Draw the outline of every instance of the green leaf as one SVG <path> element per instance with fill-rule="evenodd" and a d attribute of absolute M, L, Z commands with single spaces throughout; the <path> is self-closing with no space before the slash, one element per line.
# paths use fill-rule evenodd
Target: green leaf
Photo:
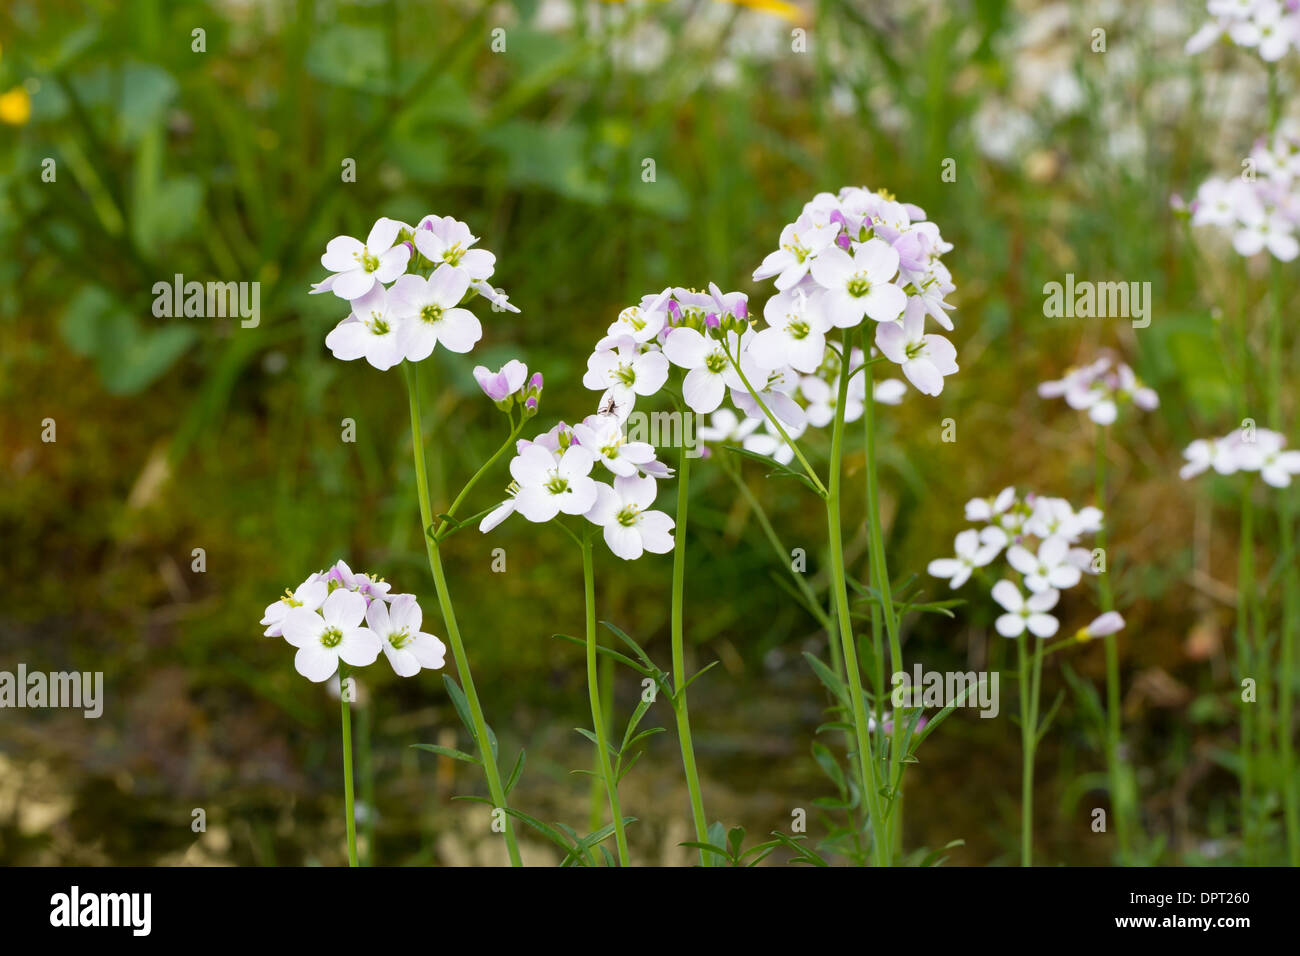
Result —
<path fill-rule="evenodd" d="M 919 864 L 920 867 L 928 867 L 941 865 L 947 858 L 946 856 L 940 856 L 947 850 L 966 845 L 964 839 L 954 839 L 942 847 L 928 853 Z"/>
<path fill-rule="evenodd" d="M 443 673 L 444 684 L 457 713 L 472 739 L 477 740 L 471 714 L 466 697 L 456 681 L 450 675 Z"/>
<path fill-rule="evenodd" d="M 554 827 L 543 822 L 523 812 L 513 808 L 504 808 L 506 813 L 533 828 L 562 849 L 568 854 L 574 849 L 574 843 Z"/>
<path fill-rule="evenodd" d="M 719 660 L 715 660 L 698 671 L 691 677 L 687 680 L 681 689 L 678 694 L 684 694 L 687 688 L 707 672 L 721 663 Z"/>
<path fill-rule="evenodd" d="M 412 748 L 430 752 L 464 762 L 481 765 L 480 759 L 468 753 L 452 748 L 434 744 L 411 744 Z"/>
<path fill-rule="evenodd" d="M 820 680 L 832 693 L 838 702 L 846 708 L 850 706 L 850 700 L 847 687 L 831 669 L 817 657 L 810 652 L 804 652 L 803 656 L 807 659 L 814 672 Z"/>
<path fill-rule="evenodd" d="M 507 796 L 510 794 L 520 777 L 524 768 L 526 756 L 526 751 L 522 747 L 516 762 L 505 784 L 504 791 Z"/>
<path fill-rule="evenodd" d="M 599 741 L 595 733 L 584 728 L 574 728 L 574 730 L 588 739 L 591 743 L 599 748 Z M 618 757 L 618 752 L 611 744 L 606 743 L 606 748 L 612 756 Z"/>
<path fill-rule="evenodd" d="M 615 650 L 601 645 L 597 645 L 597 653 L 610 657 L 624 664 L 644 676 L 654 677 L 653 671 Z M 551 635 L 555 638 L 563 640 L 585 648 L 586 644 L 585 640 L 572 636 L 558 633 Z"/>
<path fill-rule="evenodd" d="M 822 493 L 803 472 L 781 464 L 771 457 L 757 453 L 739 446 L 727 445 L 723 447 L 728 451 L 760 462 L 773 470 L 766 473 L 764 477 L 782 477 L 793 478 L 797 480 L 819 497 L 824 497 Z"/>
<path fill-rule="evenodd" d="M 472 717 L 467 699 L 456 681 L 449 674 L 443 674 L 444 684 L 459 716 L 470 735 L 481 750 L 482 744 L 475 732 Z M 495 734 L 490 725 L 485 725 L 492 754 L 495 761 L 499 755 L 499 745 Z"/>
<path fill-rule="evenodd" d="M 1065 692 L 1062 689 L 1057 695 L 1052 705 L 1040 723 L 1035 740 L 1036 744 L 1042 741 L 1048 730 L 1063 700 Z"/>
<path fill-rule="evenodd" d="M 835 757 L 827 747 L 819 742 L 813 741 L 812 746 L 812 751 L 816 761 L 826 775 L 834 783 L 841 794 L 846 793 L 846 783 L 843 771 Z"/>

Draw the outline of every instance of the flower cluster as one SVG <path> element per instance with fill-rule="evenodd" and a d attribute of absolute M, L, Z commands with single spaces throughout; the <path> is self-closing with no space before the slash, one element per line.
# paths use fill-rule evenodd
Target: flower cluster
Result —
<path fill-rule="evenodd" d="M 1117 419 L 1119 405 L 1128 402 L 1147 412 L 1159 406 L 1159 399 L 1155 391 L 1141 383 L 1128 365 L 1108 355 L 1104 355 L 1087 365 L 1069 369 L 1061 379 L 1041 383 L 1038 387 L 1038 394 L 1045 399 L 1063 397 L 1071 408 L 1087 411 L 1091 420 L 1100 425 L 1110 425 Z"/>
<path fill-rule="evenodd" d="M 1086 573 L 1096 573 L 1090 551 L 1078 545 L 1082 538 L 1102 529 L 1103 512 L 1091 506 L 1076 510 L 1066 499 L 1030 494 L 1021 496 L 1010 486 L 990 499 L 973 499 L 964 506 L 967 521 L 983 526 L 959 532 L 954 543 L 955 557 L 932 560 L 927 569 L 931 576 L 948 579 L 953 589 L 963 586 L 977 570 L 989 566 L 1002 555 L 1011 571 L 1020 576 L 1019 584 L 1005 576 L 991 586 L 991 596 L 1005 611 L 994 624 L 1000 635 L 1017 638 L 1026 630 L 1040 638 L 1052 637 L 1059 629 L 1059 620 L 1051 613 L 1058 603 L 1061 591 L 1076 586 Z M 1104 630 L 1111 622 L 1100 618 L 1084 630 L 1092 636 L 1115 632 Z"/>
<path fill-rule="evenodd" d="M 1293 475 L 1300 474 L 1300 451 L 1285 450 L 1286 438 L 1276 431 L 1255 428 L 1253 425 L 1237 429 L 1225 436 L 1218 438 L 1195 440 L 1182 452 L 1186 462 L 1180 470 L 1180 476 L 1185 480 L 1212 469 L 1218 474 L 1227 475 L 1239 472 L 1258 472 L 1264 481 L 1274 487 L 1289 487 Z"/>
<path fill-rule="evenodd" d="M 312 287 L 312 293 L 332 292 L 349 303 L 351 311 L 326 337 L 326 345 L 337 358 L 347 361 L 363 358 L 374 367 L 385 371 L 404 360 L 423 361 L 438 345 L 457 353 L 469 352 L 483 335 L 478 317 L 462 306 L 478 294 L 489 300 L 494 310 L 519 311 L 489 281 L 496 263 L 493 253 L 474 247 L 478 240 L 463 222 L 430 214 L 414 226 L 384 216 L 377 220 L 364 241 L 343 235 L 330 240 L 320 262 L 332 274 Z"/>
<path fill-rule="evenodd" d="M 793 441 L 809 426 L 824 427 L 834 421 L 843 356 L 829 333 L 873 320 L 876 345 L 868 361 L 860 348 L 849 354 L 851 376 L 844 414 L 846 422 L 862 416 L 869 376 L 860 374 L 868 362 L 882 357 L 899 365 L 905 377 L 922 393 L 939 394 L 945 376 L 957 370 L 953 345 L 941 336 L 925 333 L 926 314 L 951 330 L 946 296 L 955 288 L 940 256 L 952 248 L 918 207 L 898 202 L 882 192 L 847 187 L 838 194 L 822 193 L 806 204 L 798 219 L 783 229 L 779 249 L 766 257 L 753 278 L 775 278 L 777 293 L 764 303 L 761 326 L 751 314 L 747 295 L 709 284 L 707 291 L 669 287 L 621 311 L 589 355 L 583 385 L 601 393 L 600 412 L 626 422 L 639 398 L 651 397 L 664 388 L 674 367 L 682 370 L 681 399 L 694 413 L 713 416 L 699 431 L 705 442 L 741 442 L 746 449 L 787 462 L 793 454 L 781 430 Z M 895 378 L 874 384 L 874 400 L 890 404 L 900 403 L 906 386 Z"/>
<path fill-rule="evenodd" d="M 882 355 L 900 366 L 907 379 L 923 394 L 937 395 L 942 391 L 944 377 L 957 371 L 955 348 L 942 336 L 924 332 L 927 314 L 946 330 L 952 330 L 946 297 L 955 287 L 941 256 L 952 248 L 918 206 L 899 202 L 884 192 L 848 186 L 836 194 L 820 193 L 805 205 L 799 217 L 782 230 L 778 249 L 767 256 L 754 274 L 754 280 L 774 278 L 778 294 L 764 309 L 766 345 L 750 351 L 757 364 L 774 367 L 786 364 L 806 373 L 822 363 L 818 348 L 831 328 L 853 328 L 870 319 L 876 324 L 875 343 Z"/>
<path fill-rule="evenodd" d="M 261 622 L 267 636 L 279 636 L 296 648 L 295 669 L 316 684 L 327 680 L 337 672 L 341 663 L 356 667 L 367 666 L 375 661 L 382 650 L 398 676 L 414 676 L 421 668 L 436 669 L 443 667 L 446 647 L 437 637 L 421 631 L 422 612 L 413 594 L 392 594 L 390 584 L 369 574 L 352 571 L 342 559 L 326 571 L 314 573 L 291 592 L 267 607 Z"/>
<path fill-rule="evenodd" d="M 1187 41 L 1185 50 L 1189 55 L 1203 52 L 1225 36 L 1237 46 L 1257 50 L 1260 57 L 1267 62 L 1279 61 L 1289 50 L 1300 48 L 1300 5 L 1290 0 L 1209 0 L 1207 7 L 1212 19 L 1201 27 Z"/>
<path fill-rule="evenodd" d="M 482 519 L 478 529 L 486 534 L 516 511 L 534 524 L 547 522 L 561 514 L 583 517 L 603 529 L 603 536 L 612 553 L 626 560 L 635 560 L 645 552 L 660 554 L 673 550 L 673 520 L 661 511 L 651 510 L 657 494 L 657 479 L 671 476 L 671 469 L 657 461 L 655 448 L 646 442 L 628 441 L 621 421 L 614 415 L 595 414 L 571 428 L 562 422 L 533 440 L 519 440 L 509 469 L 513 480 L 508 489 L 509 497 Z M 598 461 L 612 477 L 612 483 L 600 482 L 590 474 Z"/>
<path fill-rule="evenodd" d="M 1228 235 L 1237 254 L 1248 257 L 1266 250 L 1280 261 L 1293 261 L 1300 253 L 1300 242 L 1296 234 L 1300 227 L 1300 129 L 1293 124 L 1284 124 L 1274 136 L 1258 139 L 1249 157 L 1251 175 L 1226 179 L 1212 177 L 1201 184 L 1189 208 L 1193 225 L 1212 227 Z"/>

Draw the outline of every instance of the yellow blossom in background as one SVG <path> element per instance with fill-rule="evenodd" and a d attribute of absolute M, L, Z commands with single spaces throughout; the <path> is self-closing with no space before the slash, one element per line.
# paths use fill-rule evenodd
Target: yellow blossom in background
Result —
<path fill-rule="evenodd" d="M 23 125 L 29 120 L 31 112 L 31 103 L 29 94 L 23 86 L 19 85 L 0 96 L 0 122 L 10 125 L 18 126 Z"/>
<path fill-rule="evenodd" d="M 793 22 L 803 20 L 803 11 L 792 3 L 786 2 L 786 0 L 719 0 L 719 2 L 730 3 L 762 12 L 771 13 Z M 603 0 L 607 3 L 622 3 L 626 0 Z"/>

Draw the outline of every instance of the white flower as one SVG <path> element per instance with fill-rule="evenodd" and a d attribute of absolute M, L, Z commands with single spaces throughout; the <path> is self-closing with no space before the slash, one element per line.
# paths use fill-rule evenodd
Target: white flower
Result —
<path fill-rule="evenodd" d="M 529 521 L 538 523 L 550 520 L 560 513 L 575 515 L 585 514 L 596 501 L 597 483 L 588 476 L 594 463 L 593 453 L 580 445 L 572 443 L 560 456 L 535 443 L 522 449 L 510 463 L 510 473 L 520 487 L 514 499 L 515 509 Z"/>
<path fill-rule="evenodd" d="M 747 381 L 770 412 L 789 427 L 802 430 L 807 421 L 805 412 L 792 397 L 792 393 L 798 388 L 799 380 L 791 367 L 763 370 L 746 353 L 740 358 L 740 366 Z M 744 387 L 739 378 L 730 391 L 732 401 L 739 410 L 749 417 L 766 421 L 766 416 L 753 395 Z"/>
<path fill-rule="evenodd" d="M 656 491 L 656 480 L 650 477 L 620 476 L 615 479 L 612 487 L 602 483 L 597 484 L 597 498 L 587 516 L 593 523 L 603 527 L 603 536 L 612 553 L 626 560 L 636 560 L 646 551 L 659 554 L 670 552 L 675 544 L 671 532 L 675 523 L 664 512 L 648 510 L 654 502 Z"/>
<path fill-rule="evenodd" d="M 1065 538 L 1052 535 L 1041 542 L 1036 555 L 1020 544 L 1013 544 L 1007 551 L 1007 561 L 1016 570 L 1025 576 L 1025 584 L 1030 591 L 1037 593 L 1074 587 L 1081 579 L 1080 569 L 1069 561 L 1069 545 Z"/>
<path fill-rule="evenodd" d="M 982 499 L 978 498 L 969 500 L 965 505 L 965 519 L 972 522 L 990 522 L 997 516 L 1005 512 L 1014 504 L 1016 499 L 1014 487 L 1005 487 L 995 498 Z"/>
<path fill-rule="evenodd" d="M 422 613 L 414 595 L 404 594 L 393 597 L 391 606 L 383 601 L 372 601 L 366 612 L 366 620 L 372 633 L 380 640 L 382 650 L 398 676 L 407 677 L 415 675 L 421 668 L 436 669 L 444 667 L 446 647 L 437 637 L 421 631 Z"/>
<path fill-rule="evenodd" d="M 838 387 L 817 376 L 805 376 L 800 381 L 800 391 L 806 402 L 805 411 L 809 424 L 820 429 L 833 421 L 838 398 Z M 844 419 L 846 423 L 856 421 L 864 411 L 863 399 L 853 392 L 862 390 L 851 389 L 846 397 Z"/>
<path fill-rule="evenodd" d="M 360 625 L 367 612 L 366 600 L 360 593 L 341 589 L 335 591 L 324 600 L 319 612 L 302 607 L 290 608 L 282 622 L 283 635 L 288 643 L 298 648 L 295 658 L 295 670 L 316 684 L 325 681 L 336 672 L 341 661 L 353 666 L 366 666 L 374 662 L 380 651 L 380 641 L 369 629 Z"/>
<path fill-rule="evenodd" d="M 669 331 L 663 345 L 663 354 L 675 365 L 688 370 L 683 382 L 683 398 L 691 409 L 700 414 L 708 414 L 720 406 L 725 396 L 727 384 L 741 385 L 726 354 L 728 348 L 733 356 L 740 355 L 749 341 L 749 335 L 740 336 L 728 332 L 725 350 L 723 341 L 686 326 L 679 326 Z"/>
<path fill-rule="evenodd" d="M 773 427 L 770 421 L 765 418 L 761 420 L 762 431 L 755 431 L 743 439 L 742 446 L 749 451 L 770 457 L 781 464 L 789 464 L 793 457 L 793 449 Z M 786 425 L 785 430 L 791 440 L 796 440 L 804 431 L 806 425 Z"/>
<path fill-rule="evenodd" d="M 710 416 L 707 423 L 698 428 L 698 438 L 707 443 L 730 443 L 741 442 L 761 424 L 759 419 L 747 417 L 743 418 L 738 417 L 735 412 L 728 408 L 720 408 Z"/>
<path fill-rule="evenodd" d="M 340 587 L 360 593 L 369 602 L 377 598 L 386 598 L 391 588 L 389 583 L 362 572 L 353 572 L 344 560 L 338 560 L 325 574 L 326 581 L 331 592 Z"/>
<path fill-rule="evenodd" d="M 1293 234 L 1295 226 L 1275 210 L 1268 210 L 1257 199 L 1243 204 L 1239 210 L 1241 226 L 1233 235 L 1233 246 L 1240 255 L 1249 257 L 1266 249 L 1279 260 L 1289 262 L 1295 259 L 1300 252 L 1300 243 Z"/>
<path fill-rule="evenodd" d="M 667 319 L 667 302 L 672 289 L 667 289 L 657 296 L 651 297 L 647 296 L 642 304 L 629 307 L 620 312 L 617 318 L 607 329 L 607 334 L 614 336 L 628 336 L 638 343 L 645 343 L 654 340 L 665 326 Z"/>
<path fill-rule="evenodd" d="M 1067 499 L 1044 496 L 1034 496 L 1031 512 L 1024 522 L 1024 531 L 1043 540 L 1054 536 L 1061 537 L 1072 544 L 1083 534 L 1096 533 L 1102 527 L 1103 513 L 1093 506 L 1087 506 L 1076 512 Z"/>
<path fill-rule="evenodd" d="M 925 311 L 923 303 L 918 298 L 910 298 L 902 319 L 895 322 L 884 322 L 877 326 L 875 339 L 878 349 L 890 360 L 900 365 L 905 376 L 922 394 L 937 395 L 942 392 L 944 377 L 958 371 L 955 348 L 947 339 L 936 334 L 926 334 L 924 330 Z"/>
<path fill-rule="evenodd" d="M 604 340 L 588 359 L 587 370 L 582 380 L 585 387 L 596 390 L 604 390 L 603 406 L 605 398 L 612 398 L 619 407 L 631 412 L 636 396 L 652 396 L 665 384 L 670 362 L 660 350 L 645 350 L 632 339 L 625 336 L 618 339 L 613 348 L 602 348 Z"/>
<path fill-rule="evenodd" d="M 495 255 L 489 251 L 470 248 L 478 242 L 466 224 L 451 217 L 440 217 L 431 214 L 423 219 L 413 234 L 413 241 L 420 254 L 435 265 L 445 265 L 463 272 L 469 280 L 482 281 L 490 277 L 494 269 Z"/>
<path fill-rule="evenodd" d="M 776 276 L 776 287 L 780 292 L 791 288 L 807 275 L 815 257 L 834 242 L 839 229 L 839 225 L 826 222 L 816 222 L 806 216 L 802 216 L 796 222 L 788 225 L 782 230 L 779 242 L 780 248 L 767 256 L 752 276 L 756 281 Z"/>
<path fill-rule="evenodd" d="M 900 405 L 907 391 L 905 383 L 897 379 L 890 378 L 881 380 L 874 384 L 873 391 L 874 401 L 879 404 L 894 405 Z"/>
<path fill-rule="evenodd" d="M 479 525 L 479 532 L 484 533 L 490 532 L 517 510 L 514 496 L 517 492 L 517 488 L 510 491 L 510 496 L 483 518 Z"/>
<path fill-rule="evenodd" d="M 891 283 L 899 268 L 899 254 L 886 242 L 876 237 L 856 246 L 851 254 L 836 246 L 826 249 L 814 260 L 811 271 L 814 280 L 827 291 L 821 298 L 823 308 L 834 327 L 849 328 L 860 324 L 866 316 L 877 322 L 893 321 L 901 315 L 907 303 L 907 297 L 902 288 Z"/>
<path fill-rule="evenodd" d="M 1180 477 L 1185 480 L 1200 474 L 1211 468 L 1218 474 L 1229 475 L 1241 470 L 1244 462 L 1249 463 L 1250 454 L 1248 450 L 1243 450 L 1242 431 L 1237 430 L 1219 439 L 1196 439 L 1183 452 L 1183 457 L 1188 461 L 1180 469 Z"/>
<path fill-rule="evenodd" d="M 283 619 L 290 609 L 301 606 L 309 611 L 318 610 L 330 592 L 324 574 L 314 573 L 303 582 L 291 594 L 286 590 L 286 595 L 267 607 L 263 618 L 259 623 L 266 626 L 263 636 L 281 636 Z"/>
<path fill-rule="evenodd" d="M 487 299 L 495 311 L 508 311 L 514 313 L 519 313 L 520 309 L 509 302 L 508 295 L 502 290 L 494 287 L 485 280 L 472 280 L 470 286 L 476 293 Z"/>
<path fill-rule="evenodd" d="M 1111 611 L 1102 614 L 1085 627 L 1081 629 L 1078 635 L 1080 640 L 1087 640 L 1092 638 L 1108 636 L 1116 633 L 1124 628 L 1125 624 L 1124 618 L 1117 612 Z"/>
<path fill-rule="evenodd" d="M 581 424 L 574 426 L 573 433 L 579 444 L 586 450 L 598 458 L 608 471 L 617 476 L 631 476 L 637 474 L 638 468 L 656 459 L 655 447 L 645 442 L 628 442 L 619 421 L 611 416 L 590 416 Z"/>
<path fill-rule="evenodd" d="M 376 369 L 386 370 L 401 362 L 403 357 L 400 333 L 402 322 L 391 314 L 388 294 L 383 285 L 376 284 L 369 292 L 351 301 L 353 312 L 326 335 L 325 343 L 335 357 L 346 362 L 363 358 Z"/>
<path fill-rule="evenodd" d="M 324 291 L 323 286 L 328 283 L 328 288 L 341 298 L 353 300 L 371 291 L 375 284 L 392 282 L 405 271 L 410 255 L 410 248 L 404 243 L 393 246 L 401 227 L 401 222 L 382 217 L 375 222 L 364 243 L 350 236 L 339 236 L 330 240 L 321 259 L 322 266 L 334 274 L 319 285 L 316 291 Z"/>
<path fill-rule="evenodd" d="M 403 275 L 390 290 L 390 310 L 404 321 L 399 333 L 404 358 L 414 362 L 428 358 L 439 343 L 452 352 L 463 353 L 469 352 L 482 336 L 481 324 L 471 311 L 458 307 L 468 288 L 470 280 L 464 271 L 442 265 L 427 279 L 417 275 Z"/>
<path fill-rule="evenodd" d="M 746 353 L 757 366 L 769 370 L 790 366 L 799 371 L 810 373 L 816 371 L 823 361 L 826 349 L 825 333 L 831 328 L 830 319 L 819 307 L 815 297 L 810 297 L 801 288 L 782 292 L 768 299 L 764 307 L 764 317 L 770 326 L 758 332 L 748 346 Z"/>
<path fill-rule="evenodd" d="M 1283 450 L 1287 440 L 1281 433 L 1267 429 L 1256 429 L 1251 440 L 1247 440 L 1242 432 L 1236 432 L 1236 457 L 1239 468 L 1244 471 L 1258 471 L 1265 482 L 1275 487 L 1286 487 L 1290 485 L 1292 475 L 1300 472 L 1300 452 Z"/>
<path fill-rule="evenodd" d="M 1058 620 L 1047 612 L 1054 608 L 1059 598 L 1059 592 L 1051 589 L 1031 594 L 1027 600 L 1012 582 L 1004 579 L 997 582 L 992 589 L 992 596 L 1007 612 L 996 619 L 995 628 L 1002 636 L 1011 638 L 1018 637 L 1028 628 L 1030 633 L 1040 638 L 1048 638 L 1054 635 L 1060 626 Z"/>
<path fill-rule="evenodd" d="M 982 542 L 978 533 L 972 528 L 959 533 L 954 540 L 955 557 L 932 560 L 926 569 L 931 576 L 950 579 L 950 586 L 954 589 L 960 588 L 970 577 L 974 569 L 988 565 L 999 553 L 1000 547 Z"/>

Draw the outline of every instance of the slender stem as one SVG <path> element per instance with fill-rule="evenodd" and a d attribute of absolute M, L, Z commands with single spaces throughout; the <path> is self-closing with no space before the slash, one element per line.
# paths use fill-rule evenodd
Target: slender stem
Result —
<path fill-rule="evenodd" d="M 856 740 L 860 781 L 873 833 L 873 853 L 877 866 L 888 866 L 891 861 L 886 820 L 881 809 L 864 694 L 847 593 L 847 581 L 844 564 L 840 506 L 844 416 L 850 372 L 846 352 L 842 365 L 833 425 L 829 485 L 825 499 L 827 514 L 832 590 L 852 710 L 851 716 Z M 884 730 L 882 726 L 879 731 L 883 739 Z"/>
<path fill-rule="evenodd" d="M 375 785 L 371 731 L 372 705 L 359 706 L 357 713 L 358 733 L 358 770 L 361 780 L 362 801 L 366 808 L 365 817 L 365 842 L 366 850 L 364 866 L 373 866 L 376 853 L 376 818 Z"/>
<path fill-rule="evenodd" d="M 1252 483 L 1248 476 L 1243 482 L 1241 510 L 1241 536 L 1239 558 L 1236 643 L 1239 682 L 1252 676 L 1252 649 L 1250 645 L 1250 610 L 1254 596 L 1253 517 Z M 1253 805 L 1253 723 L 1252 702 L 1247 702 L 1240 684 L 1235 690 L 1241 699 L 1240 773 L 1242 828 L 1244 861 L 1249 862 L 1253 858 L 1254 836 Z"/>
<path fill-rule="evenodd" d="M 704 808 L 689 719 L 686 685 L 689 679 L 686 666 L 684 644 L 684 616 L 683 611 L 686 562 L 686 528 L 688 519 L 690 454 L 684 443 L 679 455 L 673 572 L 671 626 L 674 708 L 684 771 L 688 788 L 697 842 L 707 842 L 707 819 Z M 711 861 L 705 851 L 700 850 L 702 866 L 709 866 Z"/>
<path fill-rule="evenodd" d="M 1297 613 L 1300 602 L 1300 584 L 1295 578 L 1294 531 L 1294 489 L 1289 486 L 1278 490 L 1280 531 L 1282 604 L 1281 661 L 1278 694 L 1278 714 L 1279 754 L 1283 784 L 1283 800 L 1288 862 L 1292 866 L 1300 866 L 1300 780 L 1294 766 L 1294 691 L 1297 678 L 1296 661 Z M 1273 429 L 1284 433 L 1282 398 L 1284 352 L 1281 262 L 1271 256 L 1269 288 L 1270 320 L 1270 424 Z M 1278 110 L 1276 67 L 1270 63 L 1270 118 L 1275 130 Z"/>
<path fill-rule="evenodd" d="M 1021 853 L 1021 867 L 1032 867 L 1033 851 L 1033 801 L 1035 741 L 1036 730 L 1033 726 L 1032 711 L 1032 696 L 1029 678 L 1029 665 L 1026 634 L 1022 631 L 1017 639 L 1018 649 L 1018 669 L 1020 685 L 1020 706 L 1022 749 Z"/>
<path fill-rule="evenodd" d="M 790 570 L 791 577 L 807 603 L 809 611 L 823 628 L 830 632 L 833 627 L 832 617 L 821 606 L 818 596 L 803 574 L 794 570 L 790 560 L 791 555 L 777 535 L 765 510 L 738 470 L 731 465 L 726 459 L 722 458 L 722 468 L 729 475 L 739 491 L 750 507 L 764 534 L 782 564 Z M 840 661 L 838 647 L 832 639 L 831 644 L 833 660 Z M 841 673 L 837 666 L 836 675 Z"/>
<path fill-rule="evenodd" d="M 1111 808 L 1121 862 L 1127 863 L 1129 859 L 1129 809 L 1124 771 L 1120 749 L 1122 721 L 1118 648 L 1116 635 L 1104 636 L 1106 681 L 1105 748 L 1111 800 Z M 1095 466 L 1095 505 L 1105 512 L 1107 507 L 1107 465 L 1106 446 L 1108 431 L 1104 426 L 1097 426 Z M 1115 609 L 1109 581 L 1110 558 L 1107 554 L 1105 569 L 1097 575 L 1098 604 L 1103 613 Z M 1097 547 L 1105 553 L 1107 538 L 1107 529 L 1104 521 L 1095 538 Z"/>
<path fill-rule="evenodd" d="M 504 811 L 508 806 L 496 756 L 491 745 L 491 737 L 477 693 L 451 599 L 439 550 L 430 532 L 433 519 L 429 493 L 418 392 L 418 365 L 404 361 L 409 400 L 417 494 L 427 556 L 448 638 L 469 709 L 476 743 L 494 807 Z M 505 837 L 512 866 L 521 866 L 521 860 L 512 819 L 507 813 L 505 823 Z"/>
<path fill-rule="evenodd" d="M 871 575 L 881 600 L 881 612 L 889 646 L 891 674 L 904 671 L 897 617 L 894 609 L 890 579 L 885 553 L 879 496 L 875 423 L 874 380 L 873 370 L 869 367 L 865 371 L 864 429 L 866 458 L 866 484 Z M 894 715 L 889 764 L 889 777 L 892 789 L 901 797 L 902 774 L 905 767 L 903 760 L 905 721 L 900 713 Z M 849 354 L 847 337 L 845 343 L 845 355 Z"/>
<path fill-rule="evenodd" d="M 599 679 L 592 547 L 588 529 L 584 528 L 581 542 L 584 579 L 584 591 L 586 614 L 586 656 L 589 697 L 600 770 L 606 789 L 616 840 L 619 866 L 628 866 L 628 851 L 624 824 L 618 798 L 617 783 L 611 764 L 599 684 Z"/>
<path fill-rule="evenodd" d="M 347 682 L 349 667 L 340 661 L 339 668 L 343 757 L 345 818 L 349 867 L 359 867 L 357 851 L 353 780 L 351 726 Z"/>
<path fill-rule="evenodd" d="M 508 450 L 515 447 L 515 443 L 524 423 L 522 416 L 518 424 L 512 424 L 508 437 L 492 456 L 488 459 L 468 481 L 446 512 L 447 516 L 454 517 L 459 507 L 468 494 L 481 478 L 501 457 Z"/>
<path fill-rule="evenodd" d="M 800 448 L 788 434 L 779 420 L 769 409 L 758 393 L 749 382 L 739 363 L 724 342 L 724 351 L 746 390 L 753 398 L 768 420 L 798 459 L 820 495 L 824 497 L 827 493 L 827 489 L 805 457 Z"/>
<path fill-rule="evenodd" d="M 794 569 L 790 561 L 790 552 L 781 541 L 761 504 L 738 470 L 724 456 L 722 467 L 729 475 L 751 508 L 765 535 L 780 561 L 788 568 L 797 588 L 804 597 L 808 609 L 826 632 L 833 673 L 843 682 L 846 674 L 834 616 L 823 609 L 817 594 L 802 573 Z M 881 724 L 881 703 L 883 679 L 878 651 L 875 660 L 875 713 L 877 725 Z M 857 768 L 857 755 L 853 753 L 855 742 L 853 731 L 846 729 L 844 733 L 855 777 L 859 776 Z M 878 613 L 872 608 L 873 617 Z M 859 842 L 855 833 L 855 845 Z M 830 600 L 834 607 L 833 595 Z"/>

